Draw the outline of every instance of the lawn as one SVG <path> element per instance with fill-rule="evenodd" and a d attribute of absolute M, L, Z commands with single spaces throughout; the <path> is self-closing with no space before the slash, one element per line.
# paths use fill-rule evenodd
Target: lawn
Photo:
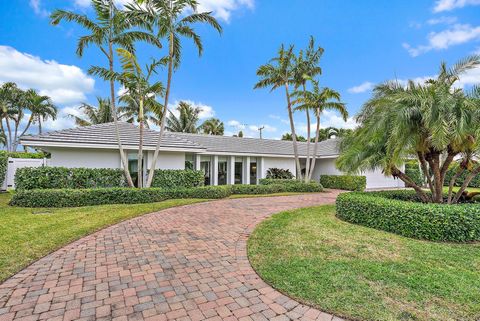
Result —
<path fill-rule="evenodd" d="M 112 224 L 144 214 L 161 210 L 167 208 L 200 202 L 205 200 L 186 199 L 182 200 L 169 200 L 159 203 L 128 205 L 107 205 L 75 208 L 53 209 L 40 209 L 9 207 L 7 204 L 11 195 L 3 192 L 0 196 L 0 283 L 29 264 L 57 249 L 73 241 Z"/>
<path fill-rule="evenodd" d="M 260 224 L 249 239 L 248 252 L 252 265 L 263 279 L 281 291 L 303 302 L 339 316 L 363 320 L 480 320 L 480 244 L 442 244 L 415 240 L 380 231 L 343 222 L 334 217 L 335 206 L 322 206 L 277 214 Z"/>

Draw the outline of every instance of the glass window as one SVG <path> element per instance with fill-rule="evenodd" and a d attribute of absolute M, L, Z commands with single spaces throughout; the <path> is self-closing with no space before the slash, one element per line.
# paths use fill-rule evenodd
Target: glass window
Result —
<path fill-rule="evenodd" d="M 251 158 L 250 161 L 249 172 L 250 170 L 250 184 L 252 185 L 256 185 L 257 183 L 257 162 L 256 158 Z"/>
<path fill-rule="evenodd" d="M 207 185 L 211 185 L 211 158 L 207 156 L 201 156 L 200 163 L 200 170 L 203 171 L 205 180 L 204 179 L 204 183 L 207 187 Z"/>
<path fill-rule="evenodd" d="M 218 185 L 225 185 L 227 184 L 228 170 L 227 171 L 228 166 L 227 157 L 218 157 Z"/>
<path fill-rule="evenodd" d="M 185 169 L 188 170 L 193 170 L 195 165 L 195 156 L 192 154 L 186 154 L 185 157 Z"/>
<path fill-rule="evenodd" d="M 235 161 L 235 167 L 234 171 L 235 179 L 235 184 L 242 184 L 243 182 L 243 161 L 240 157 L 240 159 L 236 158 Z"/>
<path fill-rule="evenodd" d="M 132 179 L 135 186 L 138 186 L 138 154 L 136 153 L 128 153 L 128 168 Z"/>

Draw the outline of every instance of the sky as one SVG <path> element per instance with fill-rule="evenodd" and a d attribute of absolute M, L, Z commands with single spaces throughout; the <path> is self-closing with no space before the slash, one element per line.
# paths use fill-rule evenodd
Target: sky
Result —
<path fill-rule="evenodd" d="M 391 79 L 420 81 L 435 76 L 442 60 L 451 64 L 468 55 L 480 52 L 480 0 L 342 0 L 199 0 L 200 10 L 211 11 L 223 26 L 222 36 L 206 26 L 195 26 L 203 40 L 205 52 L 200 58 L 190 40 L 184 40 L 182 64 L 173 78 L 172 93 L 172 109 L 179 101 L 186 100 L 203 109 L 202 118 L 217 117 L 225 123 L 225 135 L 234 135 L 241 129 L 249 137 L 259 137 L 258 127 L 264 127 L 264 137 L 278 139 L 289 130 L 284 91 L 254 90 L 257 68 L 275 55 L 281 44 L 293 44 L 297 50 L 306 47 L 310 36 L 326 50 L 321 61 L 323 72 L 319 79 L 321 86 L 327 86 L 340 92 L 350 114 L 346 123 L 335 112 L 325 112 L 321 118 L 321 126 L 355 128 L 354 116 L 371 94 L 374 85 Z M 49 14 L 56 9 L 66 9 L 90 15 L 89 0 L 2 0 L 0 14 L 0 82 L 13 81 L 23 88 L 34 88 L 51 97 L 59 109 L 59 118 L 44 125 L 48 131 L 74 127 L 73 120 L 65 115 L 79 113 L 78 106 L 83 102 L 95 104 L 97 97 L 109 97 L 108 86 L 104 81 L 86 74 L 91 65 L 107 66 L 105 58 L 95 47 L 88 48 L 82 58 L 75 53 L 78 38 L 86 32 L 73 24 L 65 23 L 53 27 L 49 22 Z M 165 51 L 140 43 L 137 49 L 144 65 L 151 58 L 159 58 L 165 55 Z M 462 78 L 460 85 L 467 87 L 480 82 L 480 68 L 471 71 Z M 300 113 L 295 116 L 299 134 L 305 134 L 306 126 L 304 117 Z M 164 81 L 166 71 L 161 69 L 158 76 Z M 117 0 L 119 6 L 128 0 Z"/>

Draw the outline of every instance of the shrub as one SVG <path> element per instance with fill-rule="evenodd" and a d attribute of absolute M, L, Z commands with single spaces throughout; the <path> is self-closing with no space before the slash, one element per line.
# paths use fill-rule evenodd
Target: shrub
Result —
<path fill-rule="evenodd" d="M 420 168 L 419 165 L 418 161 L 414 160 L 410 160 L 405 162 L 405 174 L 411 178 L 417 185 L 422 186 L 424 185 L 425 180 L 423 174 L 423 173 Z"/>
<path fill-rule="evenodd" d="M 232 194 L 271 194 L 275 193 L 296 192 L 301 193 L 322 192 L 323 190 L 322 186 L 319 183 L 313 182 L 307 184 L 299 181 L 292 181 L 296 183 L 281 184 L 281 183 L 272 184 L 252 185 L 232 185 Z M 266 181 L 269 182 L 269 180 Z"/>
<path fill-rule="evenodd" d="M 9 157 L 13 158 L 34 159 L 41 159 L 45 157 L 45 154 L 40 152 L 36 153 L 20 152 L 14 152 L 0 151 L 0 185 L 4 182 L 7 169 L 8 165 L 8 159 Z"/>
<path fill-rule="evenodd" d="M 343 190 L 358 191 L 364 191 L 366 187 L 366 176 L 342 175 L 320 175 L 320 183 L 326 188 L 339 189 Z"/>
<path fill-rule="evenodd" d="M 267 170 L 266 178 L 269 179 L 292 179 L 295 177 L 294 176 L 290 171 L 289 169 L 273 168 L 271 168 Z"/>
<path fill-rule="evenodd" d="M 449 169 L 446 174 L 445 179 L 445 185 L 448 186 L 450 182 L 450 181 L 457 171 L 458 167 L 458 163 L 453 163 L 449 168 Z M 476 188 L 480 188 L 480 175 L 476 175 L 470 182 L 468 187 Z M 469 175 L 469 171 L 464 171 L 463 174 L 458 177 L 455 183 L 455 186 L 461 186 L 464 182 L 465 178 Z"/>
<path fill-rule="evenodd" d="M 153 179 L 152 183 L 152 187 L 165 188 L 163 189 L 180 188 L 186 188 L 202 186 L 204 185 L 204 175 L 202 171 L 190 170 L 155 170 Z"/>
<path fill-rule="evenodd" d="M 232 194 L 229 186 L 209 186 L 186 189 L 170 189 L 166 190 L 157 188 L 142 189 L 126 188 L 108 188 L 86 189 L 61 189 L 39 190 L 22 190 L 15 193 L 9 205 L 25 207 L 71 207 L 88 206 L 110 204 L 133 204 L 159 202 L 169 199 L 193 198 L 202 199 L 219 199 L 227 197 Z"/>
<path fill-rule="evenodd" d="M 100 169 L 78 168 L 52 167 L 38 167 L 34 168 L 26 167 L 17 170 L 15 176 L 15 185 L 17 190 L 46 189 L 74 189 L 97 188 L 120 187 L 126 186 L 126 182 L 122 169 Z"/>
<path fill-rule="evenodd" d="M 304 182 L 299 180 L 293 179 L 273 179 L 267 178 L 265 179 L 260 179 L 259 182 L 260 185 L 278 185 L 276 184 L 285 185 L 297 185 L 304 184 Z"/>
<path fill-rule="evenodd" d="M 336 216 L 345 221 L 394 233 L 408 237 L 433 241 L 463 242 L 480 241 L 480 204 L 463 204 L 457 205 L 429 204 L 419 203 L 414 191 L 389 191 L 391 192 L 347 193 L 339 195 L 336 202 L 337 208 Z"/>

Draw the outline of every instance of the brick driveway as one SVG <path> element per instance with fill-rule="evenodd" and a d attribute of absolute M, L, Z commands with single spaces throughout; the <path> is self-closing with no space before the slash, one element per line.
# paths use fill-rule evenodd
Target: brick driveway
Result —
<path fill-rule="evenodd" d="M 246 254 L 246 240 L 256 224 L 273 213 L 285 210 L 322 204 L 333 204 L 338 193 L 332 191 L 327 193 L 269 198 L 231 199 L 173 208 L 150 214 L 115 225 L 79 240 L 43 258 L 0 285 L 0 321 L 11 320 L 144 320 L 335 320 L 341 320 L 330 315 L 302 305 L 274 290 L 259 278 L 249 264 Z"/>

